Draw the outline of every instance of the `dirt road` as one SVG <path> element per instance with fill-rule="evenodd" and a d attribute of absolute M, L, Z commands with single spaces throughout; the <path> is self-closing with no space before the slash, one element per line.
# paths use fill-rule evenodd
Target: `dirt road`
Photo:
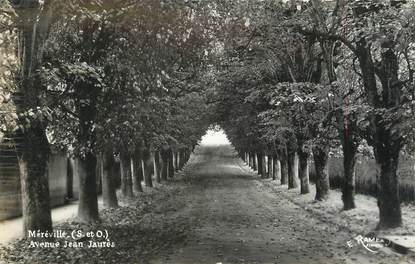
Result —
<path fill-rule="evenodd" d="M 270 190 L 262 188 L 261 182 L 255 174 L 237 158 L 232 146 L 226 145 L 220 146 L 202 146 L 197 149 L 178 184 L 187 185 L 184 195 L 178 195 L 172 203 L 183 204 L 179 209 L 170 211 L 164 216 L 171 219 L 188 218 L 190 225 L 190 231 L 184 242 L 162 253 L 158 252 L 151 257 L 149 262 L 153 264 L 168 263 L 186 264 L 195 263 L 285 263 L 289 264 L 300 263 L 334 263 L 405 263 L 409 261 L 406 256 L 391 254 L 385 255 L 382 251 L 375 254 L 369 252 L 362 247 L 349 248 L 346 243 L 355 235 L 347 230 L 339 230 L 322 221 Z"/>
<path fill-rule="evenodd" d="M 359 246 L 348 247 L 347 242 L 357 235 L 298 206 L 289 199 L 285 187 L 274 188 L 277 183 L 262 180 L 236 157 L 235 153 L 230 145 L 214 146 L 205 146 L 198 147 L 185 169 L 169 181 L 158 184 L 153 188 L 147 188 L 132 199 L 124 199 L 121 207 L 101 210 L 101 221 L 93 224 L 83 224 L 70 220 L 55 226 L 55 230 L 82 230 L 87 231 L 108 230 L 110 241 L 114 243 L 115 247 L 90 248 L 86 246 L 80 247 L 32 248 L 30 239 L 20 240 L 6 247 L 0 247 L 0 263 L 37 264 L 57 263 L 114 264 L 126 263 L 131 264 L 228 264 L 232 263 L 261 264 L 320 264 L 359 263 L 392 264 L 415 263 L 408 255 L 399 255 L 386 248 L 374 254 Z M 65 244 L 66 238 L 60 241 Z M 100 241 L 97 237 L 94 241 Z"/>

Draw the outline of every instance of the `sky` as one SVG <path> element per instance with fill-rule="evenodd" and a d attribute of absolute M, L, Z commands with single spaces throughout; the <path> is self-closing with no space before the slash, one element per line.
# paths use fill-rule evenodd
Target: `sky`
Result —
<path fill-rule="evenodd" d="M 230 144 L 223 130 L 216 131 L 212 130 L 208 130 L 206 134 L 202 137 L 201 144 L 202 145 L 225 145 Z"/>

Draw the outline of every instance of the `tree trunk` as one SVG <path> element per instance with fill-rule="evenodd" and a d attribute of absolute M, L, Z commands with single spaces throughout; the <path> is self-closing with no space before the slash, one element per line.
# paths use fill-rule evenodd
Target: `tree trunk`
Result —
<path fill-rule="evenodd" d="M 165 168 L 164 172 L 166 176 L 165 175 L 167 181 L 168 178 L 170 178 L 174 176 L 170 176 L 171 170 L 170 171 L 171 163 L 169 159 L 168 159 L 164 161 L 165 163 Z"/>
<path fill-rule="evenodd" d="M 398 167 L 400 151 L 402 147 L 402 133 L 400 130 L 400 126 L 393 123 L 386 122 L 385 118 L 377 115 L 374 120 L 375 128 L 375 136 L 374 149 L 376 161 L 380 170 L 380 174 L 378 177 L 378 205 L 380 213 L 380 220 L 377 228 L 394 228 L 402 225 L 402 217 L 400 205 L 399 182 L 397 171 Z M 403 85 L 399 78 L 399 60 L 397 57 L 397 52 L 391 49 L 387 49 L 381 54 L 382 62 L 382 66 L 379 73 L 377 74 L 382 84 L 382 99 L 383 107 L 391 109 L 395 112 L 396 107 L 401 107 L 401 102 Z M 391 43 L 393 46 L 397 43 Z"/>
<path fill-rule="evenodd" d="M 159 158 L 159 154 L 158 152 L 154 152 L 152 153 L 153 163 L 153 169 L 155 178 L 157 183 L 161 183 L 160 170 L 159 166 L 160 162 Z"/>
<path fill-rule="evenodd" d="M 267 178 L 268 176 L 268 169 L 267 156 L 266 154 L 262 154 L 262 160 L 261 158 L 263 165 L 262 164 L 263 169 L 261 174 L 262 176 L 262 178 Z"/>
<path fill-rule="evenodd" d="M 313 148 L 313 153 L 316 175 L 316 195 L 315 199 L 319 201 L 327 199 L 328 197 L 330 186 L 329 182 L 328 165 L 328 150 L 329 149 L 316 146 L 314 147 Z"/>
<path fill-rule="evenodd" d="M 288 184 L 288 163 L 287 159 L 283 159 L 280 161 L 281 167 L 281 185 L 285 185 Z"/>
<path fill-rule="evenodd" d="M 99 220 L 98 206 L 97 196 L 96 175 L 96 156 L 89 152 L 87 152 L 84 158 L 79 158 L 78 163 L 79 187 L 79 197 L 78 214 L 79 221 L 88 223 L 95 222 Z"/>
<path fill-rule="evenodd" d="M 289 184 L 288 183 L 288 164 L 287 149 L 285 148 L 281 150 L 279 154 L 280 159 L 281 171 L 281 185 Z"/>
<path fill-rule="evenodd" d="M 255 171 L 259 171 L 258 168 L 259 167 L 258 160 L 259 160 L 258 158 L 258 154 L 256 153 L 254 153 L 254 160 L 253 165 L 254 163 L 253 170 Z"/>
<path fill-rule="evenodd" d="M 295 173 L 296 169 L 295 164 L 295 152 L 291 152 L 291 150 L 288 154 L 287 160 L 288 164 L 288 189 L 298 188 L 298 184 L 295 178 Z"/>
<path fill-rule="evenodd" d="M 42 128 L 31 127 L 23 136 L 23 141 L 18 143 L 18 160 L 21 184 L 22 206 L 24 235 L 27 236 L 29 230 L 52 231 L 52 225 L 50 207 L 49 186 L 47 166 L 49 154 L 48 142 L 43 130 Z"/>
<path fill-rule="evenodd" d="M 268 155 L 268 167 L 267 165 L 268 169 L 267 178 L 270 178 L 273 174 L 274 167 L 273 163 L 273 159 L 272 156 Z"/>
<path fill-rule="evenodd" d="M 272 176 L 273 180 L 280 180 L 281 178 L 281 164 L 276 155 L 274 155 L 273 158 L 273 166 L 274 164 L 273 172 Z"/>
<path fill-rule="evenodd" d="M 80 187 L 78 215 L 79 219 L 84 222 L 94 222 L 99 220 L 97 196 L 97 185 L 96 166 L 97 162 L 95 154 L 93 153 L 96 140 L 96 133 L 94 129 L 97 113 L 97 103 L 99 91 L 99 88 L 86 83 L 80 83 L 75 85 L 76 101 L 76 107 L 79 114 L 79 129 L 77 137 L 78 144 L 85 149 L 84 153 L 77 153 L 79 160 L 79 175 L 80 179 L 79 183 Z M 89 103 L 85 105 L 84 100 Z"/>
<path fill-rule="evenodd" d="M 177 156 L 175 151 L 173 149 L 172 152 L 172 158 L 174 171 L 175 173 L 178 169 L 177 162 Z"/>
<path fill-rule="evenodd" d="M 143 192 L 142 184 L 143 178 L 143 170 L 141 166 L 141 150 L 137 147 L 132 158 L 133 172 L 132 170 L 133 190 L 136 194 L 137 193 Z"/>
<path fill-rule="evenodd" d="M 131 157 L 128 153 L 122 152 L 120 154 L 121 184 L 121 192 L 124 197 L 131 198 L 134 196 L 133 193 L 132 177 L 131 164 Z"/>
<path fill-rule="evenodd" d="M 266 168 L 267 164 L 266 162 L 266 158 L 265 154 L 261 153 L 262 154 L 257 154 L 259 155 L 258 157 L 260 164 L 260 166 L 258 170 L 258 174 L 260 174 L 262 179 L 267 177 Z"/>
<path fill-rule="evenodd" d="M 168 160 L 168 168 L 169 172 L 168 175 L 171 179 L 172 178 L 174 177 L 175 170 L 174 166 L 175 162 L 174 153 L 172 149 L 170 148 L 168 152 L 169 159 Z"/>
<path fill-rule="evenodd" d="M 308 163 L 309 153 L 301 150 L 300 148 L 298 152 L 299 164 L 299 175 L 301 190 L 301 194 L 307 194 L 310 192 L 309 183 L 309 168 Z"/>
<path fill-rule="evenodd" d="M 183 149 L 181 152 L 181 160 L 180 158 L 181 162 L 181 168 L 182 170 L 185 166 L 187 161 L 187 156 L 186 149 Z"/>
<path fill-rule="evenodd" d="M 394 228 L 402 225 L 402 217 L 400 205 L 399 184 L 397 171 L 399 160 L 400 147 L 398 142 L 391 139 L 390 131 L 384 130 L 382 136 L 381 131 L 377 132 L 380 134 L 380 140 L 375 149 L 375 154 L 378 171 L 378 178 L 377 182 L 378 188 L 378 204 L 380 216 L 380 220 L 378 226 L 379 229 Z"/>
<path fill-rule="evenodd" d="M 67 161 L 67 194 L 67 198 L 70 199 L 74 198 L 73 185 L 73 176 L 74 176 L 72 164 L 71 160 L 68 156 Z"/>
<path fill-rule="evenodd" d="M 187 165 L 187 164 L 190 160 L 191 154 L 190 149 L 186 149 L 186 153 L 185 151 L 186 155 L 186 160 L 185 164 Z"/>
<path fill-rule="evenodd" d="M 184 164 L 183 155 L 183 150 L 181 150 L 183 149 L 179 150 L 177 154 L 178 156 L 178 165 L 179 171 L 182 170 Z"/>
<path fill-rule="evenodd" d="M 297 152 L 295 153 L 294 162 L 294 178 L 297 183 L 298 186 L 299 178 L 299 158 Z"/>
<path fill-rule="evenodd" d="M 179 153 L 181 152 L 177 151 L 175 153 L 175 159 L 176 165 L 175 163 L 176 172 L 180 171 L 181 167 L 180 169 L 180 157 Z"/>
<path fill-rule="evenodd" d="M 184 149 L 183 152 L 183 167 L 187 164 L 188 160 L 187 149 Z"/>
<path fill-rule="evenodd" d="M 397 177 L 398 158 L 399 154 L 394 155 L 389 153 L 384 153 L 384 157 L 379 160 L 383 163 L 377 164 L 380 169 L 380 174 L 378 177 L 378 204 L 380 215 L 380 220 L 378 226 L 379 229 L 389 228 L 393 228 L 398 227 L 402 225 L 402 218 L 400 205 L 399 188 L 398 175 Z"/>
<path fill-rule="evenodd" d="M 182 170 L 184 168 L 188 160 L 187 159 L 187 151 L 185 148 L 183 151 L 183 155 Z"/>
<path fill-rule="evenodd" d="M 113 152 L 111 151 L 106 151 L 106 153 L 100 157 L 102 160 L 103 165 L 102 182 L 102 195 L 104 207 L 109 208 L 114 208 L 118 207 L 118 202 L 116 194 L 116 189 L 115 185 L 113 171 L 114 173 L 114 159 Z"/>
<path fill-rule="evenodd" d="M 101 182 L 103 172 L 103 168 L 102 159 L 99 158 L 99 154 L 97 158 L 96 169 L 96 177 L 97 195 L 102 194 L 102 180 Z"/>
<path fill-rule="evenodd" d="M 262 178 L 263 169 L 264 171 L 264 166 L 263 166 L 265 162 L 263 160 L 264 156 L 260 153 L 258 153 L 256 154 L 257 158 L 257 172 L 259 176 L 260 174 Z"/>
<path fill-rule="evenodd" d="M 190 155 L 190 150 L 188 149 L 187 148 L 185 154 L 186 152 L 186 160 L 185 164 L 188 165 L 186 164 L 190 161 L 191 153 Z"/>
<path fill-rule="evenodd" d="M 248 164 L 251 169 L 253 169 L 254 165 L 254 158 L 252 153 L 250 153 L 249 156 L 249 164 Z"/>
<path fill-rule="evenodd" d="M 161 149 L 160 154 L 160 160 L 162 165 L 161 166 L 161 171 L 162 169 L 161 176 L 162 180 L 167 181 L 167 180 L 169 176 L 169 153 L 167 149 Z"/>
<path fill-rule="evenodd" d="M 149 150 L 147 149 L 146 148 L 143 152 L 143 158 L 142 163 L 144 179 L 145 185 L 148 187 L 153 187 L 152 177 L 153 169 L 153 159 L 151 154 Z"/>
<path fill-rule="evenodd" d="M 345 137 L 342 143 L 343 147 L 343 160 L 344 176 L 344 180 L 342 188 L 342 193 L 343 209 L 346 210 L 354 209 L 356 207 L 354 199 L 355 191 L 355 166 L 356 160 L 357 146 L 354 142 L 350 142 L 351 138 L 345 136 Z"/>
<path fill-rule="evenodd" d="M 391 124 L 381 116 L 373 114 L 370 118 L 371 127 L 369 140 L 368 142 L 373 146 L 376 160 L 379 169 L 378 176 L 378 205 L 380 213 L 380 218 L 378 228 L 392 228 L 401 226 L 402 222 L 402 217 L 401 213 L 397 169 L 399 157 L 399 153 L 402 147 L 400 137 L 402 136 L 398 125 L 391 129 Z M 371 52 L 371 48 L 364 38 L 356 44 L 356 53 L 359 60 L 366 97 L 368 104 L 374 108 L 385 108 L 390 110 L 401 106 L 401 95 L 402 83 L 399 79 L 399 62 L 396 53 L 393 48 L 384 49 L 381 55 L 381 63 L 375 67 Z M 382 89 L 378 89 L 376 74 L 382 85 Z M 391 47 L 397 43 L 389 43 Z"/>
<path fill-rule="evenodd" d="M 177 150 L 175 153 L 175 170 L 176 172 L 180 170 L 179 159 L 180 161 L 179 153 Z"/>

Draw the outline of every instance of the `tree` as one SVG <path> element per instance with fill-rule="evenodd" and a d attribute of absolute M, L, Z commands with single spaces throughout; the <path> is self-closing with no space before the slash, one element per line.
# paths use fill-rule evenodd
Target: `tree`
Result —
<path fill-rule="evenodd" d="M 19 129 L 16 134 L 19 139 L 16 143 L 18 147 L 18 158 L 22 192 L 22 199 L 24 226 L 24 234 L 31 230 L 52 231 L 52 225 L 50 209 L 48 180 L 47 171 L 47 166 L 49 151 L 49 146 L 45 131 L 47 124 L 48 114 L 47 109 L 43 108 L 40 95 L 41 85 L 39 77 L 36 73 L 42 62 L 43 47 L 47 37 L 52 18 L 54 1 L 44 1 L 42 6 L 38 0 L 24 0 L 20 1 L 11 1 L 17 16 L 15 18 L 19 33 L 18 58 L 20 65 L 17 80 L 17 90 L 14 96 L 14 101 L 18 118 Z"/>
<path fill-rule="evenodd" d="M 342 4 L 338 0 L 335 7 L 342 7 L 340 13 L 338 8 L 331 12 L 332 16 L 341 22 L 340 30 L 345 30 L 341 35 L 338 29 L 328 32 L 323 31 L 316 27 L 312 30 L 305 30 L 325 40 L 329 39 L 338 41 L 348 48 L 359 63 L 357 73 L 362 80 L 366 106 L 366 116 L 364 124 L 365 132 L 363 136 L 373 148 L 375 153 L 375 158 L 379 168 L 378 187 L 379 185 L 378 202 L 380 215 L 379 228 L 388 228 L 400 226 L 402 222 L 399 197 L 397 168 L 399 160 L 399 154 L 406 142 L 406 135 L 401 131 L 406 118 L 402 111 L 413 81 L 411 63 L 408 59 L 410 55 L 410 46 L 413 40 L 408 33 L 412 31 L 413 25 L 412 21 L 405 18 L 413 12 L 413 2 L 405 5 L 387 4 L 381 5 L 376 1 L 358 1 Z M 406 67 L 401 61 L 407 63 Z"/>

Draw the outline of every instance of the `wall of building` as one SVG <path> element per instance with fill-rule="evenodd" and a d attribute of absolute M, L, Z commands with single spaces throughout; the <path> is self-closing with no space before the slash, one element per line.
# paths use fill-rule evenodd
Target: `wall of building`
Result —
<path fill-rule="evenodd" d="M 21 207 L 21 196 L 19 172 L 17 164 L 16 152 L 11 148 L 2 147 L 0 150 L 0 220 L 2 220 L 20 216 L 22 212 Z M 65 204 L 67 202 L 68 190 L 68 184 L 67 177 L 68 165 L 66 153 L 55 153 L 50 156 L 48 171 L 51 206 L 57 206 Z M 76 184 L 77 180 L 74 181 Z"/>

